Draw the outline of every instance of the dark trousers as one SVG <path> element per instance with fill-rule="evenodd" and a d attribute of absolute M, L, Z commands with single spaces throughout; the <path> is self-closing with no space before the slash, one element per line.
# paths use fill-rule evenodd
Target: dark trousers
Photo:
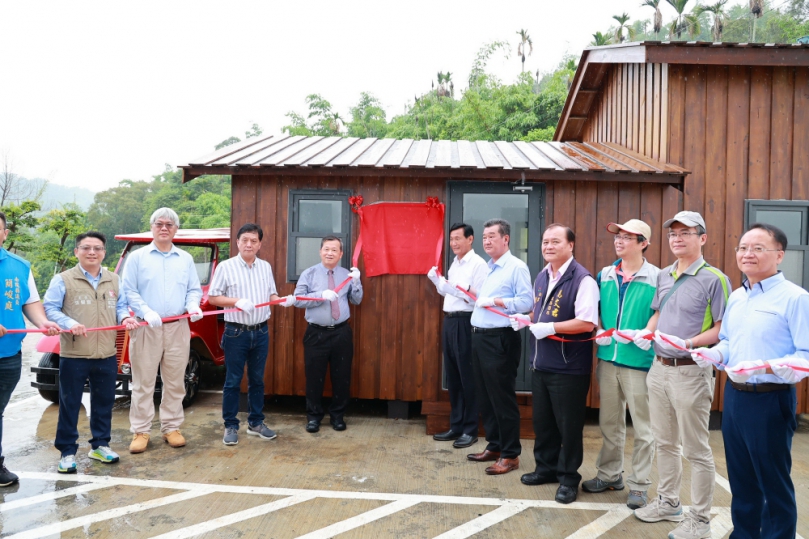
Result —
<path fill-rule="evenodd" d="M 445 372 L 451 407 L 450 420 L 450 428 L 453 432 L 467 434 L 477 438 L 478 432 L 478 410 L 474 377 L 472 366 L 471 353 L 472 334 L 470 321 L 471 311 L 468 316 L 464 315 L 444 318 L 442 343 L 443 347 Z"/>
<path fill-rule="evenodd" d="M 353 343 L 352 330 L 348 324 L 332 330 L 320 328 L 310 324 L 304 334 L 304 358 L 305 364 L 307 421 L 321 421 L 325 415 L 322 405 L 322 396 L 328 367 L 330 373 L 332 389 L 332 396 L 329 412 L 332 421 L 342 420 L 349 400 L 353 351 Z"/>
<path fill-rule="evenodd" d="M 734 539 L 751 538 L 761 539 L 795 537 L 797 525 L 797 510 L 794 486 L 790 476 L 792 460 L 791 455 L 792 437 L 797 426 L 796 415 L 796 391 L 794 386 L 788 390 L 763 393 L 744 392 L 734 389 L 728 380 L 725 389 L 722 428 L 729 481 L 732 493 L 731 512 L 734 529 L 730 537 Z"/>
<path fill-rule="evenodd" d="M 249 407 L 248 424 L 254 426 L 261 424 L 265 418 L 263 413 L 264 401 L 264 376 L 269 344 L 269 330 L 266 324 L 254 330 L 246 330 L 227 323 L 222 338 L 222 347 L 225 354 L 226 378 L 223 390 L 222 412 L 225 427 L 238 429 L 240 422 L 238 418 L 240 385 L 247 365 L 248 389 L 248 403 Z"/>
<path fill-rule="evenodd" d="M 75 358 L 60 357 L 59 374 L 59 413 L 54 446 L 61 452 L 62 456 L 75 455 L 78 449 L 78 434 L 77 426 L 85 383 L 89 380 L 90 392 L 90 428 L 92 436 L 90 443 L 93 449 L 103 446 L 109 446 L 111 435 L 112 409 L 115 399 L 115 389 L 118 366 L 116 355 L 101 359 Z"/>
<path fill-rule="evenodd" d="M 20 379 L 22 366 L 21 359 L 21 352 L 12 356 L 0 358 L 0 456 L 2 456 L 3 413 L 9 401 L 13 391 Z"/>
<path fill-rule="evenodd" d="M 519 433 L 520 418 L 516 397 L 516 377 L 522 350 L 522 342 L 520 334 L 509 327 L 502 331 L 472 334 L 472 361 L 478 404 L 482 418 L 487 442 L 487 450 L 501 453 L 501 458 L 516 458 L 521 452 Z"/>
<path fill-rule="evenodd" d="M 583 461 L 583 430 L 586 413 L 586 399 L 590 384 L 590 375 L 576 375 L 544 372 L 533 370 L 532 377 L 533 425 L 535 436 L 534 455 L 536 462 L 536 473 L 548 478 L 556 477 L 561 485 L 577 488 L 582 478 L 578 471 Z"/>

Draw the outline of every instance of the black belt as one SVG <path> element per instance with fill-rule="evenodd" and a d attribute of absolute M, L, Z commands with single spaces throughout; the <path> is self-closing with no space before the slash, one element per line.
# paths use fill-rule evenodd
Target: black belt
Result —
<path fill-rule="evenodd" d="M 690 365 L 696 365 L 696 362 L 691 358 L 670 358 L 659 356 L 657 356 L 657 361 L 666 366 L 672 366 L 674 367 Z"/>
<path fill-rule="evenodd" d="M 774 383 L 761 383 L 757 384 L 747 383 L 738 383 L 731 380 L 730 382 L 732 387 L 737 390 L 745 392 L 763 393 L 777 391 L 783 391 L 791 389 L 793 386 L 788 384 Z"/>
<path fill-rule="evenodd" d="M 480 333 L 484 334 L 486 333 L 497 334 L 504 333 L 508 331 L 514 331 L 511 327 L 485 328 L 481 328 L 472 326 L 472 333 Z"/>
<path fill-rule="evenodd" d="M 444 312 L 445 318 L 462 317 L 471 317 L 472 313 L 472 311 L 455 311 L 453 312 Z"/>
<path fill-rule="evenodd" d="M 309 326 L 312 327 L 322 330 L 328 331 L 332 331 L 340 328 L 347 325 L 348 324 L 348 320 L 344 321 L 344 322 L 330 326 L 323 326 L 311 323 L 309 323 Z"/>
<path fill-rule="evenodd" d="M 239 323 L 233 322 L 226 322 L 226 325 L 234 327 L 247 331 L 254 331 L 266 326 L 268 321 L 265 321 L 258 324 L 252 325 L 247 325 Z"/>

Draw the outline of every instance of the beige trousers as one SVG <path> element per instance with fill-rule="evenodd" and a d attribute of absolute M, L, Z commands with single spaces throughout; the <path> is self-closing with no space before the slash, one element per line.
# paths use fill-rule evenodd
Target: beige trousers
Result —
<path fill-rule="evenodd" d="M 187 318 L 173 323 L 165 324 L 158 328 L 143 326 L 130 332 L 129 355 L 132 368 L 132 387 L 130 413 L 131 433 L 150 433 L 152 421 L 155 415 L 155 409 L 153 397 L 158 369 L 160 369 L 162 384 L 162 397 L 160 407 L 161 432 L 166 433 L 178 429 L 184 420 L 182 401 L 185 396 L 184 379 L 190 348 L 190 330 Z"/>
<path fill-rule="evenodd" d="M 651 483 L 649 478 L 654 458 L 654 438 L 650 424 L 649 397 L 646 382 L 647 372 L 618 366 L 611 362 L 598 360 L 596 373 L 600 389 L 599 422 L 603 441 L 596 463 L 598 470 L 597 477 L 605 481 L 616 481 L 623 470 L 626 435 L 626 409 L 628 405 L 632 420 L 634 435 L 632 462 L 632 470 L 627 479 L 630 490 L 647 491 Z"/>
<path fill-rule="evenodd" d="M 662 365 L 656 358 L 647 377 L 652 428 L 656 444 L 659 481 L 657 492 L 663 499 L 673 504 L 678 504 L 682 478 L 682 456 L 691 463 L 691 511 L 702 520 L 709 521 L 715 482 L 715 465 L 709 441 L 709 422 L 714 386 L 710 368 L 704 369 L 696 365 L 673 367 Z"/>

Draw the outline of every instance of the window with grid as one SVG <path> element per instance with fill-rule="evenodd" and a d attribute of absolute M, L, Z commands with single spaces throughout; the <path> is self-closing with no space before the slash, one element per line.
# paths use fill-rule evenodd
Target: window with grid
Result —
<path fill-rule="evenodd" d="M 787 279 L 804 288 L 809 290 L 809 201 L 792 201 L 746 200 L 745 223 L 747 229 L 753 223 L 764 223 L 774 225 L 785 232 L 788 244 L 783 261 L 779 268 Z"/>
<path fill-rule="evenodd" d="M 320 262 L 319 252 L 321 239 L 326 236 L 332 235 L 341 239 L 343 244 L 343 257 L 340 265 L 350 268 L 350 211 L 348 199 L 352 192 L 346 190 L 289 190 L 288 229 L 287 274 L 289 281 L 297 281 L 304 270 Z"/>

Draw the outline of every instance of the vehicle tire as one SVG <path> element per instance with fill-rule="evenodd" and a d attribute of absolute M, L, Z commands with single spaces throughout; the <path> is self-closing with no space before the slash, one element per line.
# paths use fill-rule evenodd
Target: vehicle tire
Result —
<path fill-rule="evenodd" d="M 44 353 L 41 358 L 38 366 L 48 368 L 59 368 L 60 361 L 60 357 L 58 354 L 50 353 Z M 39 394 L 45 399 L 53 403 L 59 404 L 59 390 L 51 390 L 39 389 Z M 36 380 L 38 383 L 51 385 L 55 384 L 57 377 L 49 374 L 38 374 L 36 376 Z"/>
<path fill-rule="evenodd" d="M 186 394 L 182 404 L 184 408 L 190 406 L 194 401 L 199 393 L 201 368 L 200 359 L 198 354 L 195 350 L 191 349 L 189 355 L 189 360 L 186 369 L 184 383 Z"/>

